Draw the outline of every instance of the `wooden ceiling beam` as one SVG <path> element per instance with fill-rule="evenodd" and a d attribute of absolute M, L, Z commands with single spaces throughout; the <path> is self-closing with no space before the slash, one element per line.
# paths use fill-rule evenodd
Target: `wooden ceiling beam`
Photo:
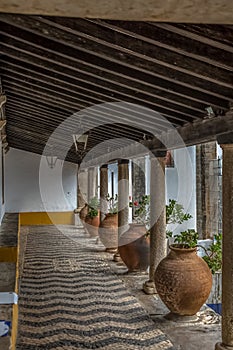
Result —
<path fill-rule="evenodd" d="M 83 108 L 87 108 L 86 107 L 85 103 L 92 105 L 94 104 L 110 102 L 120 102 L 122 101 L 137 104 L 148 108 L 154 110 L 158 111 L 164 109 L 163 114 L 166 108 L 166 113 L 173 112 L 179 113 L 181 115 L 179 119 L 177 117 L 176 120 L 183 122 L 182 115 L 185 115 L 186 122 L 192 121 L 201 117 L 205 114 L 204 110 L 198 110 L 191 108 L 188 106 L 182 106 L 179 104 L 174 104 L 173 101 L 155 99 L 151 99 L 152 102 L 144 100 L 139 101 L 133 97 L 126 97 L 122 100 L 109 97 L 104 100 L 96 97 L 95 103 L 93 97 L 92 99 L 91 94 L 83 94 L 77 93 L 73 90 L 69 92 L 61 86 L 57 84 L 52 85 L 47 81 L 42 81 L 28 77 L 19 76 L 17 73 L 13 74 L 7 73 L 3 73 L 2 76 L 4 82 L 10 82 L 11 84 L 15 84 L 24 86 L 28 86 L 33 89 L 42 90 L 50 94 L 54 94 L 55 97 L 59 96 L 63 97 L 64 95 L 64 100 L 68 101 L 72 99 L 80 102 L 84 103 Z"/>
<path fill-rule="evenodd" d="M 42 135 L 47 133 L 50 135 L 54 131 L 56 126 L 53 126 L 52 121 L 47 121 L 31 112 L 16 109 L 12 106 L 7 106 L 8 118 L 8 124 L 10 129 L 16 123 L 23 128 L 29 128 L 29 131 L 39 130 Z M 132 128 L 120 125 L 105 125 L 94 129 L 90 129 L 90 134 L 88 142 L 93 144 L 97 142 L 98 143 L 113 138 L 127 138 L 135 140 L 142 140 L 144 134 L 151 138 L 153 136 L 149 134 L 143 130 L 140 131 Z M 75 126 L 73 126 L 70 131 L 71 138 L 75 131 Z M 64 130 L 64 137 L 66 138 L 69 130 Z M 33 119 L 33 123 L 31 122 Z"/>
<path fill-rule="evenodd" d="M 177 128 L 176 130 L 165 133 L 161 135 L 161 139 L 163 143 L 155 138 L 151 141 L 146 141 L 142 143 L 151 150 L 163 150 L 165 145 L 169 145 L 169 149 L 174 149 L 186 146 L 190 146 L 202 143 L 204 143 L 216 140 L 219 135 L 225 134 L 232 130 L 233 130 L 233 112 L 229 111 L 225 116 L 218 116 L 210 118 L 207 118 L 201 121 L 181 127 Z M 178 139 L 177 135 L 181 136 Z"/>
<path fill-rule="evenodd" d="M 108 31 L 108 33 L 101 28 L 97 33 L 103 32 L 101 38 L 96 38 L 93 34 L 98 30 L 92 31 L 88 31 L 88 34 L 79 31 L 79 21 L 74 22 L 77 30 L 68 28 L 64 25 L 58 24 L 45 18 L 36 17 L 0 14 L 0 18 L 4 29 L 15 35 L 15 26 L 17 29 L 17 33 L 16 37 L 30 38 L 32 43 L 43 42 L 44 47 L 51 50 L 69 54 L 78 59 L 81 55 L 86 62 L 96 62 L 100 66 L 108 66 L 110 62 L 140 70 L 145 69 L 152 73 L 159 73 L 165 75 L 169 75 L 171 78 L 183 81 L 188 80 L 196 80 L 201 85 L 206 82 L 229 88 L 233 88 L 232 80 L 233 74 L 230 69 L 223 69 L 201 61 L 177 53 L 138 39 L 131 35 L 130 40 L 128 36 L 116 31 Z"/>
<path fill-rule="evenodd" d="M 3 72 L 2 76 L 4 76 L 8 79 L 12 78 L 34 83 L 41 82 L 42 85 L 49 86 L 49 88 L 55 87 L 64 91 L 68 92 L 73 95 L 77 92 L 79 95 L 80 93 L 84 96 L 97 98 L 101 102 L 106 102 L 110 100 L 113 101 L 125 101 L 138 104 L 146 103 L 151 104 L 151 108 L 156 108 L 156 104 L 155 101 L 160 105 L 164 103 L 174 104 L 178 108 L 185 108 L 190 110 L 190 112 L 202 114 L 206 105 L 200 103 L 198 104 L 194 102 L 187 99 L 186 101 L 182 102 L 177 101 L 177 96 L 173 95 L 173 99 L 162 96 L 154 95 L 147 95 L 143 93 L 138 92 L 135 95 L 135 90 L 129 92 L 132 94 L 121 93 L 117 91 L 113 93 L 111 91 L 107 90 L 105 94 L 102 94 L 99 89 L 93 86 L 92 88 L 88 89 L 84 88 L 78 84 L 70 84 L 66 81 L 52 77 L 50 71 L 50 77 L 33 72 L 28 71 L 24 68 L 18 67 L 13 68 L 8 65 L 10 64 L 4 64 Z M 220 106 L 216 107 L 224 109 L 224 107 Z"/>
<path fill-rule="evenodd" d="M 143 57 L 139 58 L 132 57 L 127 53 L 121 53 L 117 57 L 116 50 L 112 49 L 111 55 L 108 47 L 106 51 L 106 55 L 102 54 L 102 49 L 99 54 L 100 46 L 97 42 L 90 50 L 85 50 L 86 40 L 85 41 L 84 49 L 80 50 L 78 42 L 74 45 L 66 46 L 54 40 L 50 40 L 22 29 L 17 29 L 17 35 L 14 27 L 10 25 L 2 23 L 2 36 L 1 45 L 8 46 L 17 47 L 17 50 L 21 48 L 25 52 L 32 51 L 39 57 L 45 57 L 58 62 L 64 63 L 64 59 L 70 61 L 67 66 L 78 67 L 85 72 L 93 70 L 105 71 L 106 70 L 111 73 L 114 72 L 118 75 L 125 72 L 129 76 L 140 76 L 146 74 L 155 77 L 165 79 L 201 91 L 219 95 L 219 89 L 225 97 L 228 95 L 232 97 L 230 92 L 233 86 L 230 72 L 224 73 L 226 80 L 222 79 L 222 72 L 221 77 L 221 81 L 217 81 L 218 72 L 210 66 L 204 69 L 213 73 L 209 78 L 205 77 L 204 70 L 198 74 L 194 73 L 196 68 L 191 65 L 189 67 L 190 70 L 185 71 L 171 68 L 166 63 L 163 67 L 154 62 L 147 62 Z M 197 63 L 193 66 L 199 66 Z"/>
<path fill-rule="evenodd" d="M 175 29 L 169 32 L 163 28 L 163 24 L 143 22 L 121 21 L 80 19 L 56 17 L 40 17 L 40 22 L 54 26 L 71 34 L 82 33 L 89 35 L 94 32 L 95 38 L 122 46 L 127 47 L 126 40 L 128 38 L 128 45 L 131 50 L 140 48 L 145 52 L 151 48 L 154 46 L 156 48 L 154 57 L 157 57 L 157 48 L 161 48 L 161 52 L 171 52 L 171 57 L 165 56 L 166 60 L 170 59 L 173 63 L 177 54 L 183 56 L 190 58 L 192 63 L 193 59 L 203 63 L 207 63 L 220 68 L 228 70 L 232 68 L 232 46 L 224 45 L 218 45 L 218 43 L 207 39 L 202 44 L 202 36 L 193 37 L 189 31 L 184 31 L 184 36 L 176 32 L 174 24 L 169 26 Z M 230 35 L 230 31 L 224 26 L 224 32 Z M 172 53 L 175 53 L 173 57 Z"/>
<path fill-rule="evenodd" d="M 218 1 L 216 0 L 205 0 L 207 1 L 197 0 L 194 2 L 190 0 L 183 0 L 179 1 L 179 7 L 177 3 L 166 0 L 149 0 L 146 2 L 142 0 L 135 1 L 131 0 L 127 0 L 123 2 L 120 0 L 110 0 L 112 1 L 100 0 L 97 2 L 82 0 L 77 1 L 73 0 L 65 0 L 61 1 L 53 0 L 49 2 L 45 0 L 39 0 L 35 1 L 27 0 L 23 2 L 20 0 L 9 0 L 0 2 L 0 11 L 8 13 L 35 14 L 54 16 L 81 17 L 86 18 L 104 18 L 118 20 L 134 20 L 163 22 L 198 23 L 233 23 L 232 17 L 233 5 L 231 1 L 225 0 Z"/>
<path fill-rule="evenodd" d="M 98 111 L 99 106 L 97 104 L 96 111 L 84 110 L 86 116 L 93 115 L 97 118 L 96 121 L 97 124 L 103 124 L 108 121 L 109 116 L 112 119 L 114 112 L 114 119 L 120 122 L 126 118 L 131 118 L 133 122 L 143 126 L 145 122 L 145 111 L 143 114 L 139 111 L 132 111 L 132 109 L 127 109 L 123 106 L 119 105 L 117 107 L 117 111 L 115 106 L 107 105 L 101 108 L 101 115 Z M 48 97 L 44 94 L 38 93 L 36 90 L 32 92 L 29 88 L 22 87 L 7 83 L 5 86 L 6 93 L 17 95 L 29 99 L 29 101 L 33 100 L 33 101 L 41 103 L 41 102 L 47 106 L 52 106 L 54 105 L 64 109 L 66 108 L 65 104 L 57 100 Z M 154 129 L 154 124 L 158 127 L 167 128 L 169 124 L 161 118 L 161 120 L 157 116 L 157 112 L 152 119 L 147 118 L 147 129 Z M 67 108 L 70 112 L 70 116 L 75 113 L 79 112 L 80 109 L 72 105 L 73 111 L 70 111 L 71 103 L 67 104 Z M 173 113 L 171 115 L 166 114 L 168 121 L 172 120 Z M 177 119 L 178 117 L 178 113 L 176 113 Z M 167 112 L 163 110 L 162 112 Z"/>
<path fill-rule="evenodd" d="M 214 93 L 203 89 L 198 89 L 189 84 L 185 84 L 162 76 L 155 77 L 145 73 L 140 72 L 140 78 L 134 73 L 122 67 L 119 73 L 102 68 L 101 69 L 96 69 L 91 66 L 87 68 L 83 67 L 82 63 L 79 65 L 74 65 L 72 61 L 69 63 L 59 58 L 58 56 L 56 60 L 52 54 L 48 58 L 49 53 L 44 54 L 43 51 L 35 53 L 35 50 L 27 51 L 21 48 L 15 43 L 12 45 L 2 43 L 2 53 L 7 57 L 7 61 L 12 60 L 21 63 L 22 66 L 29 65 L 34 70 L 40 70 L 41 68 L 55 73 L 61 74 L 66 78 L 78 80 L 79 84 L 88 83 L 98 87 L 100 85 L 109 90 L 113 89 L 113 91 L 127 88 L 137 93 L 143 92 L 151 94 L 163 95 L 168 93 L 176 96 L 172 99 L 187 98 L 190 102 L 195 101 L 209 105 L 221 105 L 225 106 L 229 101 L 233 101 L 232 95 L 228 93 L 227 96 L 221 95 L 219 91 Z"/>

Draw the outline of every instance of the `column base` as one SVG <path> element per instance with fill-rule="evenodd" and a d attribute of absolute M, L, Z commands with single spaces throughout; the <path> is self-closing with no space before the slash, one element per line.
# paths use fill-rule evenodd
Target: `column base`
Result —
<path fill-rule="evenodd" d="M 179 323 L 191 323 L 199 321 L 197 315 L 187 316 L 175 314 L 171 312 L 167 314 L 163 317 L 167 320 Z"/>
<path fill-rule="evenodd" d="M 225 345 L 222 343 L 217 343 L 215 346 L 215 350 L 233 350 L 233 346 L 229 346 Z"/>
<path fill-rule="evenodd" d="M 121 260 L 121 258 L 119 252 L 116 252 L 113 257 L 113 261 L 116 262 L 120 262 Z"/>
<path fill-rule="evenodd" d="M 74 212 L 74 225 L 76 226 L 80 226 L 82 227 L 83 225 L 81 220 L 79 216 L 79 213 L 81 209 L 79 210 L 80 209 L 75 209 Z"/>
<path fill-rule="evenodd" d="M 74 213 L 77 214 L 80 212 L 83 207 L 79 207 L 75 209 L 74 208 Z"/>
<path fill-rule="evenodd" d="M 118 253 L 117 252 L 117 248 L 113 248 L 115 247 L 111 248 L 107 248 L 106 247 L 105 252 L 112 254 Z"/>
<path fill-rule="evenodd" d="M 150 280 L 146 281 L 143 285 L 143 291 L 147 294 L 149 295 L 156 294 L 156 290 L 154 282 Z"/>

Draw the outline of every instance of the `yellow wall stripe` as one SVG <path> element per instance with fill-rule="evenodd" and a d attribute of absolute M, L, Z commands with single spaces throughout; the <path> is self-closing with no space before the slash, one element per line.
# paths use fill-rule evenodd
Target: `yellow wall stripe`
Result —
<path fill-rule="evenodd" d="M 70 212 L 30 212 L 20 213 L 21 226 L 22 225 L 56 225 L 60 224 L 67 225 L 73 225 L 74 223 L 74 215 L 73 211 L 68 211 Z"/>

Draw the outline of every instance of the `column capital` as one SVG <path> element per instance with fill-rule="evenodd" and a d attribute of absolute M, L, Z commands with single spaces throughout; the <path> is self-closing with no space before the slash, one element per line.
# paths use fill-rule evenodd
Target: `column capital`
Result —
<path fill-rule="evenodd" d="M 228 143 L 230 144 L 225 143 L 227 144 L 221 143 L 220 146 L 222 149 L 229 149 L 233 148 L 233 143 Z"/>
<path fill-rule="evenodd" d="M 217 141 L 218 143 L 222 148 L 227 145 L 232 145 L 233 143 L 233 132 L 231 132 L 227 133 L 221 134 L 217 136 Z"/>
<path fill-rule="evenodd" d="M 129 163 L 129 159 L 119 159 L 118 162 L 118 164 L 128 164 Z"/>
<path fill-rule="evenodd" d="M 154 151 L 150 151 L 153 155 L 155 158 L 165 158 L 167 151 L 168 150 L 152 150 Z M 152 159 L 152 156 L 151 157 Z"/>
<path fill-rule="evenodd" d="M 100 166 L 100 170 L 103 169 L 107 169 L 108 168 L 108 164 L 104 164 Z"/>

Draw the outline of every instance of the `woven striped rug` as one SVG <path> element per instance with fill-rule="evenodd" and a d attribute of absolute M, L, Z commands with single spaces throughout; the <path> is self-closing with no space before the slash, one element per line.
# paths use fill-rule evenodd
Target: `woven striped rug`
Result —
<path fill-rule="evenodd" d="M 157 328 L 136 299 L 129 293 L 120 279 L 112 273 L 102 254 L 96 247 L 94 241 L 89 239 L 79 230 L 67 227 L 61 231 L 56 227 L 50 226 L 28 228 L 24 260 L 24 264 L 20 281 L 19 310 L 19 322 L 17 350 L 55 349 L 60 350 L 87 349 L 102 349 L 131 350 L 141 349 L 152 350 L 167 349 L 172 350 L 174 347 L 163 332 Z"/>

